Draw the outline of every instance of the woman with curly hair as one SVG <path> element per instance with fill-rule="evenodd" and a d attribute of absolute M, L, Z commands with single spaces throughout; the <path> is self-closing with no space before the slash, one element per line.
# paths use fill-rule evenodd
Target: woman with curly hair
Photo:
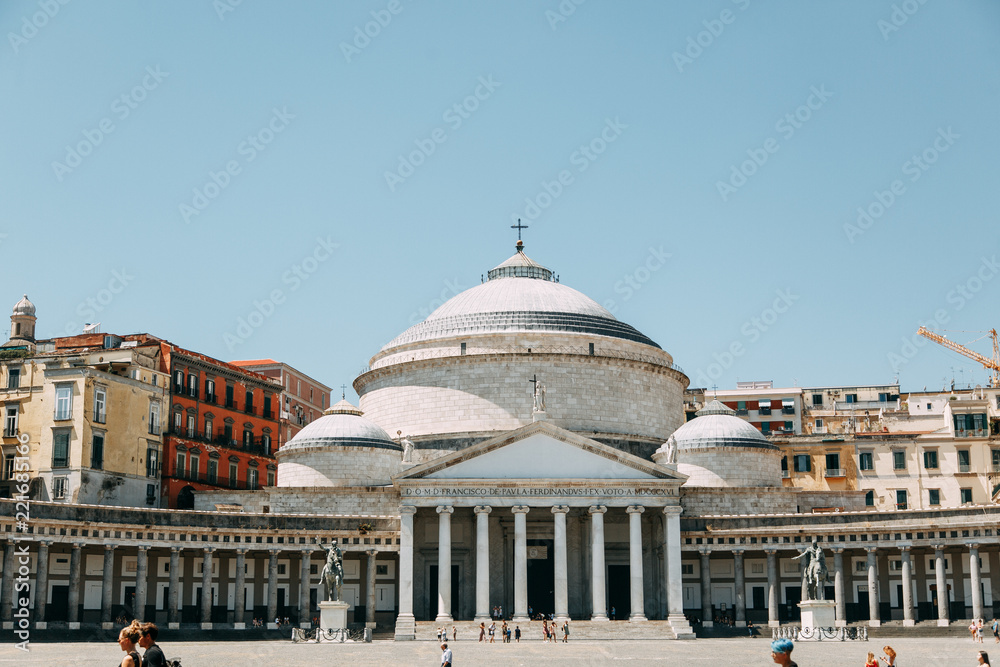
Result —
<path fill-rule="evenodd" d="M 892 647 L 887 645 L 883 647 L 883 651 L 886 657 L 879 656 L 879 659 L 886 663 L 886 667 L 894 667 L 896 664 L 896 652 Z"/>
<path fill-rule="evenodd" d="M 141 658 L 136 650 L 136 646 L 142 634 L 141 625 L 137 620 L 133 620 L 131 624 L 123 628 L 119 634 L 118 643 L 122 651 L 126 654 L 120 663 L 120 667 L 141 667 Z"/>

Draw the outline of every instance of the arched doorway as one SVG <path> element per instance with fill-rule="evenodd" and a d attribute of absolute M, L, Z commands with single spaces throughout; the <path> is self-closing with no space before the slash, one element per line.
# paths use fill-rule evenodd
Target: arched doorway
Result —
<path fill-rule="evenodd" d="M 194 509 L 194 496 L 193 494 L 194 488 L 190 486 L 186 486 L 178 493 L 177 500 L 177 509 Z"/>

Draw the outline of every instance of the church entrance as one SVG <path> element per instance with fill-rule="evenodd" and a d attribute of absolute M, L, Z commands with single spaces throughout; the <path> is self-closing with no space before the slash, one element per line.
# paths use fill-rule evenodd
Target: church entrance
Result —
<path fill-rule="evenodd" d="M 540 613 L 547 616 L 554 613 L 554 573 L 553 540 L 533 540 L 529 539 L 526 544 L 527 548 L 527 573 L 528 603 L 533 619 Z"/>
<path fill-rule="evenodd" d="M 607 587 L 608 617 L 612 620 L 627 620 L 630 614 L 631 596 L 630 565 L 607 565 Z"/>
<path fill-rule="evenodd" d="M 435 619 L 438 613 L 438 577 L 439 569 L 438 565 L 430 565 L 429 572 L 428 593 L 429 593 L 427 618 L 431 620 Z M 451 577 L 452 584 L 451 591 L 451 612 L 453 618 L 459 619 L 459 608 L 460 599 L 459 590 L 461 578 L 458 565 L 453 564 L 451 567 L 452 572 Z"/>

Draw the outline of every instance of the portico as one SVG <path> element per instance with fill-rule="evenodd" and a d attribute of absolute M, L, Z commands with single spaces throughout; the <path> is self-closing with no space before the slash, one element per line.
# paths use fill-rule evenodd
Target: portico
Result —
<path fill-rule="evenodd" d="M 454 619 L 488 619 L 494 606 L 501 606 L 514 621 L 526 621 L 531 613 L 604 622 L 611 616 L 639 623 L 651 617 L 669 619 L 676 636 L 691 635 L 683 615 L 681 595 L 679 488 L 686 477 L 672 470 L 540 421 L 416 467 L 393 479 L 401 497 L 401 514 L 413 522 L 411 530 L 401 530 L 400 557 L 411 554 L 411 576 L 400 580 L 400 607 L 413 610 L 397 618 L 396 639 L 412 638 L 416 618 L 448 622 Z"/>

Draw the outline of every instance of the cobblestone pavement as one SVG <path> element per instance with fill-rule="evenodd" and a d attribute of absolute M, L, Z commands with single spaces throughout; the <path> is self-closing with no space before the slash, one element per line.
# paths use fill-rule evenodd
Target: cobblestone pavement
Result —
<path fill-rule="evenodd" d="M 535 641 L 518 644 L 480 644 L 469 641 L 452 643 L 456 665 L 488 666 L 496 665 L 548 665 L 571 666 L 623 664 L 632 665 L 699 664 L 750 667 L 771 665 L 769 641 L 762 639 L 714 639 L 679 642 L 673 641 L 582 641 L 552 645 Z M 370 644 L 295 644 L 277 641 L 171 643 L 163 645 L 168 658 L 181 658 L 183 667 L 219 667 L 224 664 L 245 667 L 277 667 L 283 665 L 374 665 L 381 667 L 400 665 L 439 665 L 441 652 L 434 642 L 407 642 L 377 641 Z M 29 654 L 18 650 L 9 642 L 0 646 L 0 667 L 52 667 L 72 664 L 76 666 L 116 667 L 123 655 L 115 644 L 32 644 Z M 979 646 L 969 640 L 953 638 L 915 639 L 888 639 L 899 655 L 899 664 L 905 667 L 961 666 L 974 667 Z M 799 643 L 792 656 L 800 666 L 863 667 L 867 651 L 881 652 L 881 642 L 845 642 Z M 996 652 L 994 659 L 1000 664 L 1000 646 L 991 643 L 980 645 L 983 650 Z"/>

